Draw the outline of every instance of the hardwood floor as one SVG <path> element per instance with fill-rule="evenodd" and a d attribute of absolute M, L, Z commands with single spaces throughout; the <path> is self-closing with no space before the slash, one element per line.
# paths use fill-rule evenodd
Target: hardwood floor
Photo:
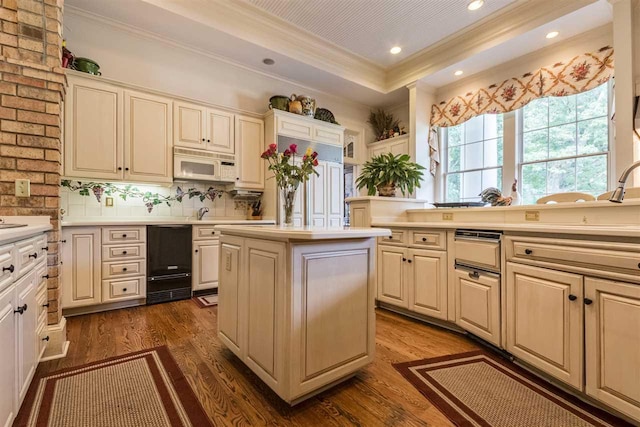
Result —
<path fill-rule="evenodd" d="M 477 344 L 460 335 L 414 321 L 384 310 L 377 310 L 376 358 L 374 362 L 350 380 L 292 408 L 282 401 L 229 351 L 217 339 L 217 308 L 201 308 L 192 301 L 187 300 L 165 304 L 139 307 L 68 318 L 68 339 L 72 342 L 66 359 L 42 363 L 38 368 L 40 372 L 46 373 L 146 348 L 167 345 L 215 426 L 453 426 L 446 418 L 393 368 L 392 363 L 408 361 L 478 349 Z"/>

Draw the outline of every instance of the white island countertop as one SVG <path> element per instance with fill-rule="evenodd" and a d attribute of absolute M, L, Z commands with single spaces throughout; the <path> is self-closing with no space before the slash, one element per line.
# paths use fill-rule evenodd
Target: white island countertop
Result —
<path fill-rule="evenodd" d="M 273 240 L 319 240 L 352 239 L 378 237 L 383 237 L 391 235 L 391 230 L 380 228 L 318 227 L 289 227 L 277 225 L 219 225 L 214 228 L 224 234 L 251 237 Z"/>

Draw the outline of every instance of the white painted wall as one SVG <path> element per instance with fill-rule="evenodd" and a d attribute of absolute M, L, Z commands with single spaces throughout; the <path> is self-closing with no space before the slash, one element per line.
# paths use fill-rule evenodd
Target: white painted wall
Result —
<path fill-rule="evenodd" d="M 107 22 L 78 15 L 68 10 L 64 17 L 65 37 L 68 47 L 76 56 L 91 58 L 100 64 L 103 76 L 127 83 L 133 84 L 230 108 L 262 114 L 268 109 L 269 98 L 274 95 L 304 94 L 316 98 L 318 107 L 330 108 L 338 121 L 347 120 L 365 125 L 370 108 L 341 97 L 319 92 L 233 64 L 168 44 L 158 38 L 153 38 L 114 26 Z"/>

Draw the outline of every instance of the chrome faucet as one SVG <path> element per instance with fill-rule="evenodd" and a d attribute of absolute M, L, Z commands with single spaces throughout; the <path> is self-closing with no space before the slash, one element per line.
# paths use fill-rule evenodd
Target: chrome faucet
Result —
<path fill-rule="evenodd" d="M 640 167 L 640 161 L 637 161 L 625 169 L 619 179 L 618 186 L 611 195 L 609 199 L 610 202 L 618 203 L 622 203 L 624 197 L 626 182 L 631 172 L 638 167 Z"/>
<path fill-rule="evenodd" d="M 197 214 L 197 218 L 199 221 L 203 219 L 204 215 L 208 212 L 209 212 L 209 208 L 205 207 L 201 207 L 198 211 Z"/>

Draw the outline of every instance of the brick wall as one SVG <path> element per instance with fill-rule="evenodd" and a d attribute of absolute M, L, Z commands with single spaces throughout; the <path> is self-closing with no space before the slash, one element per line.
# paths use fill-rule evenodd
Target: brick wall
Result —
<path fill-rule="evenodd" d="M 64 69 L 60 68 L 62 37 L 62 12 L 63 0 L 0 0 L 0 215 L 49 215 L 54 229 L 49 234 L 48 276 L 49 324 L 57 324 L 61 316 L 59 305 L 59 259 L 58 255 L 59 225 L 59 205 L 61 162 L 61 109 L 66 83 Z M 31 180 L 31 198 L 15 198 L 15 180 L 25 178 Z"/>

